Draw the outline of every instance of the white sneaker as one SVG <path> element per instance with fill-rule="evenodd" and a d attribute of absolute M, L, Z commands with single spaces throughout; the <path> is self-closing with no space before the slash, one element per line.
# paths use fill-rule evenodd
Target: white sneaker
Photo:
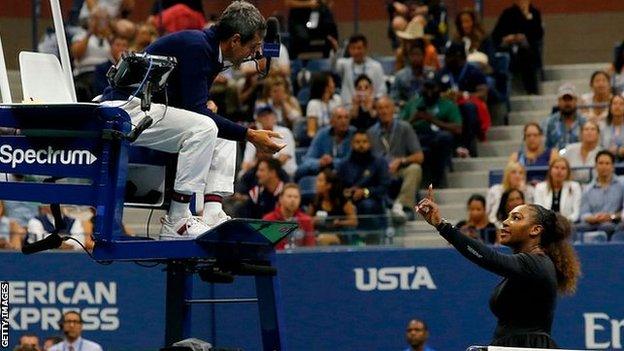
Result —
<path fill-rule="evenodd" d="M 193 216 L 177 218 L 172 218 L 167 215 L 162 219 L 162 225 L 159 237 L 160 240 L 192 240 L 211 229 L 212 227 L 205 223 L 200 219 Z"/>
<path fill-rule="evenodd" d="M 231 217 L 226 214 L 223 210 L 222 210 L 217 213 L 213 215 L 209 215 L 204 218 L 204 223 L 212 228 L 215 227 L 224 222 L 231 219 Z"/>
<path fill-rule="evenodd" d="M 391 212 L 394 216 L 402 218 L 406 218 L 407 216 L 407 215 L 403 209 L 403 205 L 401 203 L 397 202 L 395 202 L 392 208 Z"/>

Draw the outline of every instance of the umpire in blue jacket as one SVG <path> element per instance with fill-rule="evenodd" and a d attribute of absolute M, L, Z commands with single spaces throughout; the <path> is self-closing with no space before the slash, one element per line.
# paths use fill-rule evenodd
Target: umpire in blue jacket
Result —
<path fill-rule="evenodd" d="M 149 113 L 155 123 L 141 135 L 134 144 L 167 152 L 179 154 L 171 206 L 163 221 L 160 239 L 181 239 L 192 238 L 228 219 L 221 207 L 221 197 L 232 194 L 236 154 L 235 141 L 250 141 L 257 149 L 274 153 L 283 147 L 270 138 L 280 136 L 272 131 L 247 129 L 218 115 L 208 108 L 210 88 L 217 74 L 230 67 L 237 67 L 247 59 L 251 58 L 260 50 L 266 30 L 266 21 L 252 4 L 242 1 L 234 1 L 224 11 L 215 25 L 208 30 L 192 30 L 177 32 L 158 39 L 145 50 L 149 54 L 176 57 L 178 64 L 169 77 L 166 99 L 158 100 L 152 104 Z M 140 99 L 135 97 L 128 101 L 129 96 L 134 92 L 109 87 L 104 91 L 103 102 L 109 106 L 119 106 L 128 112 L 135 126 L 144 115 L 140 108 Z M 203 217 L 199 220 L 191 215 L 189 204 L 192 193 L 205 200 Z"/>

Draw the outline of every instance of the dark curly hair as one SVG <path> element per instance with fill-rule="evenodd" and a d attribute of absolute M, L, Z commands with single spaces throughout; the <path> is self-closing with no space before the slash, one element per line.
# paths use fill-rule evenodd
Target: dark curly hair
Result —
<path fill-rule="evenodd" d="M 532 212 L 534 223 L 540 225 L 543 229 L 541 234 L 540 243 L 546 254 L 550 257 L 554 264 L 556 270 L 558 287 L 559 292 L 566 294 L 571 294 L 576 291 L 577 283 L 579 277 L 581 273 L 580 263 L 574 249 L 569 240 L 572 232 L 570 222 L 563 216 L 541 206 L 534 204 L 527 205 Z"/>
<path fill-rule="evenodd" d="M 507 209 L 507 203 L 512 193 L 517 192 L 521 197 L 524 204 L 525 200 L 525 197 L 524 192 L 516 188 L 512 188 L 503 192 L 499 205 L 499 207 L 496 216 L 497 219 L 502 222 L 503 221 L 508 217 L 509 213 Z"/>

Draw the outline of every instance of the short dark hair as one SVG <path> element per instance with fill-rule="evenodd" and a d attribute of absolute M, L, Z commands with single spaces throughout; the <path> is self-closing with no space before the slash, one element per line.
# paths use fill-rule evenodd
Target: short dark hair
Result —
<path fill-rule="evenodd" d="M 268 158 L 260 160 L 259 163 L 260 163 L 264 162 L 270 170 L 275 171 L 277 176 L 279 177 L 281 169 L 282 169 L 281 164 L 281 163 L 278 159 L 271 157 L 272 158 Z"/>
<path fill-rule="evenodd" d="M 594 81 L 597 76 L 602 75 L 608 79 L 606 80 L 610 82 L 610 75 L 605 71 L 601 70 L 597 70 L 592 73 L 590 80 L 590 85 L 593 85 Z"/>
<path fill-rule="evenodd" d="M 364 80 L 368 82 L 372 85 L 373 83 L 371 79 L 368 75 L 364 74 L 359 74 L 361 75 L 358 75 L 354 82 L 354 86 L 356 86 L 358 85 L 360 81 Z"/>
<path fill-rule="evenodd" d="M 269 105 L 265 105 L 256 109 L 255 113 L 256 115 L 256 117 L 261 117 L 270 114 L 275 114 L 275 110 Z"/>
<path fill-rule="evenodd" d="M 368 46 L 368 42 L 366 36 L 360 33 L 356 33 L 356 34 L 351 35 L 348 41 L 349 46 L 350 45 L 359 42 L 363 42 L 364 46 Z"/>
<path fill-rule="evenodd" d="M 329 82 L 330 79 L 332 79 L 330 72 L 316 72 L 312 74 L 310 86 L 310 99 L 321 99 Z"/>
<path fill-rule="evenodd" d="M 71 314 L 76 314 L 74 315 L 78 316 L 80 322 L 82 322 L 82 318 L 80 313 L 76 311 L 68 311 L 63 314 L 63 322 L 67 316 Z"/>
<path fill-rule="evenodd" d="M 506 210 L 507 203 L 511 194 L 515 192 L 519 193 L 523 201 L 523 203 L 526 202 L 524 192 L 516 188 L 512 188 L 507 190 L 502 194 L 498 210 L 496 216 L 497 220 L 503 221 L 507 218 L 508 214 L 507 209 Z"/>
<path fill-rule="evenodd" d="M 413 318 L 408 321 L 408 325 L 412 322 L 418 322 L 422 324 L 425 331 L 428 331 L 428 326 L 424 320 L 417 318 Z"/>
<path fill-rule="evenodd" d="M 38 335 L 35 334 L 31 332 L 25 332 L 27 333 L 23 333 L 20 337 L 20 339 L 24 337 L 35 337 L 39 338 Z"/>
<path fill-rule="evenodd" d="M 485 208 L 486 204 L 486 200 L 485 197 L 479 194 L 472 194 L 469 198 L 467 202 L 468 207 L 469 206 L 471 202 L 476 201 L 480 202 Z"/>
<path fill-rule="evenodd" d="M 596 154 L 595 161 L 597 163 L 599 158 L 604 155 L 607 155 L 611 160 L 614 164 L 616 159 L 615 156 L 611 151 L 607 150 L 601 150 Z"/>
<path fill-rule="evenodd" d="M 446 53 L 445 51 L 446 56 L 458 55 L 463 58 L 466 58 L 466 50 L 464 44 L 461 42 L 449 42 L 446 47 Z"/>

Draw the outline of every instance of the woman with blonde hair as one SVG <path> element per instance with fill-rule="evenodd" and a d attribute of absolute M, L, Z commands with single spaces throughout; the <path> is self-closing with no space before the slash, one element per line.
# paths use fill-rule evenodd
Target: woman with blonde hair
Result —
<path fill-rule="evenodd" d="M 505 168 L 503 176 L 502 183 L 491 186 L 488 191 L 486 204 L 489 222 L 495 223 L 498 221 L 497 214 L 503 193 L 513 188 L 521 190 L 524 195 L 525 203 L 533 203 L 534 187 L 526 183 L 526 170 L 519 162 L 509 162 Z"/>
<path fill-rule="evenodd" d="M 562 157 L 556 157 L 550 162 L 546 180 L 537 184 L 535 188 L 534 199 L 534 203 L 560 214 L 567 218 L 571 222 L 573 223 L 579 220 L 582 192 L 581 186 L 578 182 L 571 180 L 571 169 L 568 160 Z"/>
<path fill-rule="evenodd" d="M 278 124 L 292 130 L 294 125 L 298 122 L 303 120 L 301 107 L 296 97 L 291 94 L 289 83 L 282 76 L 273 74 L 265 82 L 262 94 L 262 99 L 259 99 L 256 103 L 256 109 L 268 105 L 275 111 Z"/>

